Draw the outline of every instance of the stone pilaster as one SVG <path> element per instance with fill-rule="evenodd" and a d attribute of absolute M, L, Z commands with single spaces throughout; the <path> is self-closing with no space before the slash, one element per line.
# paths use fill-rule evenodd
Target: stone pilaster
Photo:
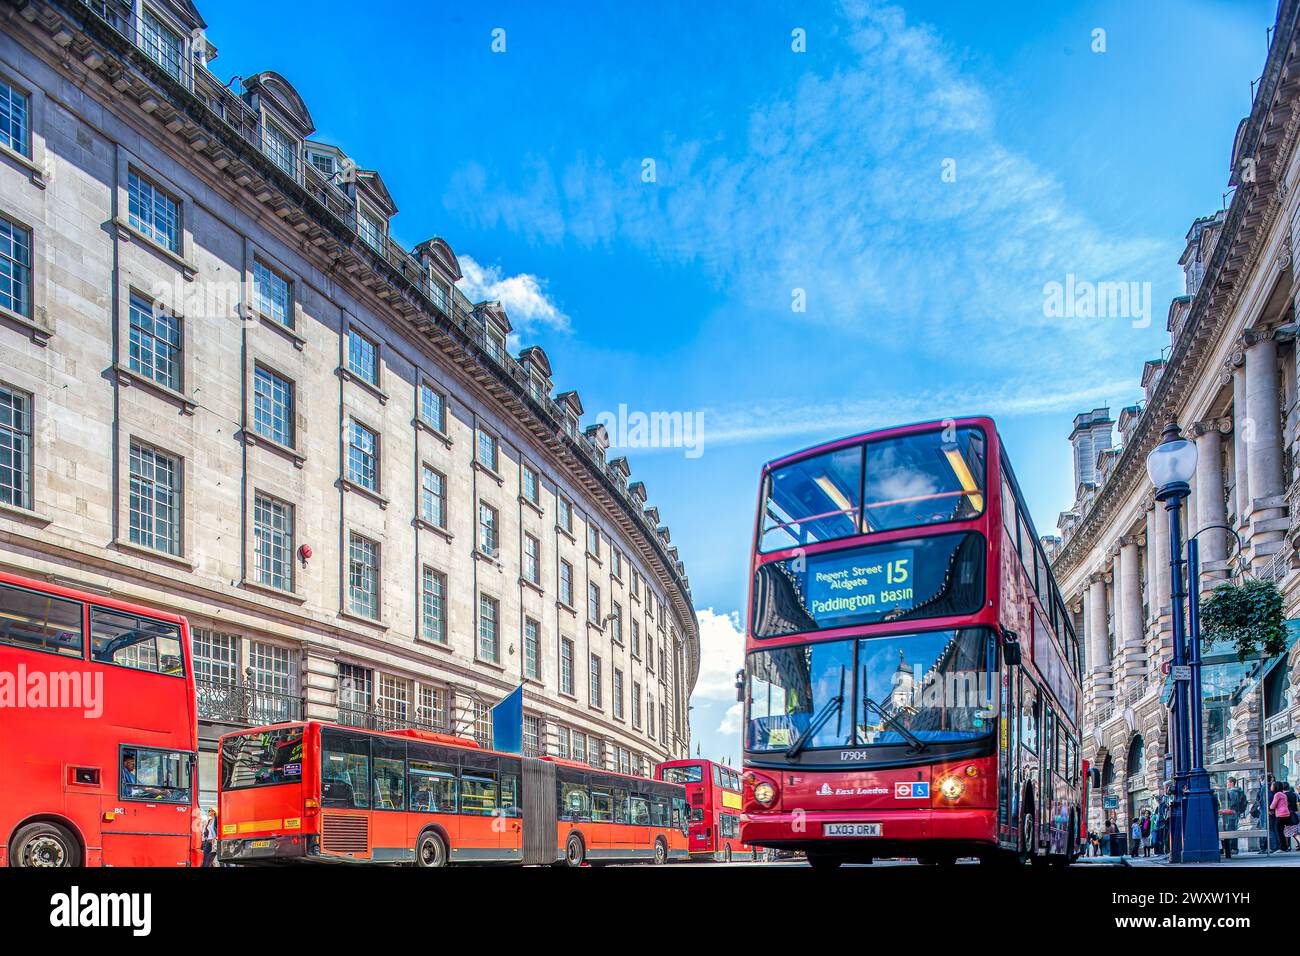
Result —
<path fill-rule="evenodd" d="M 1250 504 L 1249 547 L 1252 567 L 1258 567 L 1281 548 L 1287 524 L 1284 512 L 1283 456 L 1277 360 L 1277 344 L 1270 331 L 1247 331 L 1243 337 L 1246 348 L 1245 374 L 1248 412 L 1245 439 L 1248 461 Z"/>

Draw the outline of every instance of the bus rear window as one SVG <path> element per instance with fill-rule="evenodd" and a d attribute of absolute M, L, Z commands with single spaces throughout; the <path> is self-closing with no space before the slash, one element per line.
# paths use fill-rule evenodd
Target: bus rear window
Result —
<path fill-rule="evenodd" d="M 301 782 L 302 776 L 303 746 L 303 727 L 290 727 L 225 738 L 222 744 L 220 759 L 221 787 L 226 791 Z"/>
<path fill-rule="evenodd" d="M 682 784 L 703 782 L 703 771 L 701 765 L 686 765 L 673 767 L 663 767 L 662 772 L 663 780 L 671 783 Z"/>

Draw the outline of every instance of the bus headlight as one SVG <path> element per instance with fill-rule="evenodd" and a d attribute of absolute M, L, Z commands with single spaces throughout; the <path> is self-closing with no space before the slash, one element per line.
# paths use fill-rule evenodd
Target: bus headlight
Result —
<path fill-rule="evenodd" d="M 754 799 L 760 804 L 765 807 L 770 807 L 776 802 L 776 788 L 769 782 L 764 781 L 756 784 L 753 790 Z"/>
<path fill-rule="evenodd" d="M 939 789 L 940 794 L 946 799 L 950 801 L 955 801 L 961 797 L 965 789 L 965 784 L 958 776 L 946 776 L 940 782 Z"/>

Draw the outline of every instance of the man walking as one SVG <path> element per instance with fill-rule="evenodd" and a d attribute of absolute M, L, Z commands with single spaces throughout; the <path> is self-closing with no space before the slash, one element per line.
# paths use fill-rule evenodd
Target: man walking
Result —
<path fill-rule="evenodd" d="M 1221 820 L 1221 830 L 1224 836 L 1222 843 L 1224 859 L 1228 859 L 1232 857 L 1237 841 L 1234 837 L 1228 837 L 1229 833 L 1234 833 L 1239 827 L 1246 810 L 1246 799 L 1244 791 L 1239 785 L 1236 777 L 1228 777 L 1223 807 L 1220 812 Z"/>

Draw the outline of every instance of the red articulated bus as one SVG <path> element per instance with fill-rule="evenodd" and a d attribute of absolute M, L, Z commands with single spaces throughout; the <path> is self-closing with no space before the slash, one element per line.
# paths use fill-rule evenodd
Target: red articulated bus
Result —
<path fill-rule="evenodd" d="M 741 841 L 740 830 L 743 790 L 740 774 L 734 769 L 705 759 L 666 761 L 655 766 L 655 779 L 684 785 L 690 809 L 689 847 L 691 859 L 706 859 L 730 862 L 735 854 L 747 853 L 757 860 L 757 850 Z"/>
<path fill-rule="evenodd" d="M 994 424 L 989 418 L 967 418 L 887 429 L 840 440 L 772 461 L 764 469 L 751 568 L 752 586 L 742 698 L 745 702 L 743 839 L 750 845 L 804 851 L 814 867 L 900 856 L 937 864 L 972 855 L 982 859 L 1068 863 L 1082 850 L 1081 667 L 1078 642 Z"/>
<path fill-rule="evenodd" d="M 189 629 L 184 617 L 0 572 L 0 865 L 25 867 L 108 866 L 185 866 L 198 864 L 198 828 L 196 772 L 197 728 Z"/>
<path fill-rule="evenodd" d="M 316 722 L 277 725 L 224 736 L 220 742 L 219 859 L 227 864 L 321 861 L 408 864 L 431 868 L 454 863 L 563 864 L 687 860 L 686 830 L 689 816 L 684 788 L 663 782 L 598 770 L 583 764 L 485 750 L 469 739 L 411 729 L 376 733 Z"/>

